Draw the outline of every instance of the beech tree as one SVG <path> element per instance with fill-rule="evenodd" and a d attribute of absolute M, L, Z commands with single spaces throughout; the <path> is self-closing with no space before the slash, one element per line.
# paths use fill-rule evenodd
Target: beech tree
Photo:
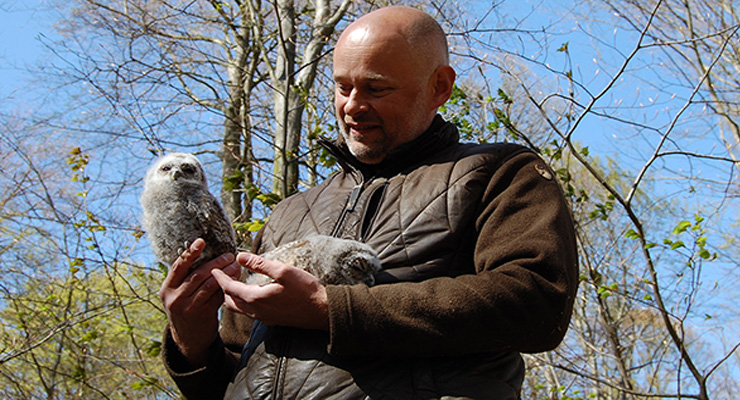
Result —
<path fill-rule="evenodd" d="M 466 122 L 465 126 L 486 126 L 487 120 L 505 136 L 536 148 L 555 168 L 574 209 L 581 253 L 582 282 L 571 328 L 564 344 L 554 352 L 528 357 L 530 369 L 525 396 L 553 398 L 726 398 L 737 389 L 737 351 L 740 340 L 725 323 L 737 320 L 737 312 L 717 305 L 731 303 L 735 296 L 724 296 L 737 282 L 737 251 L 728 251 L 724 241 L 737 236 L 723 234 L 736 223 L 737 198 L 736 153 L 738 149 L 732 130 L 738 115 L 733 96 L 739 90 L 729 71 L 736 68 L 739 23 L 729 4 L 722 2 L 612 2 L 560 9 L 562 19 L 542 20 L 522 11 L 510 20 L 477 21 L 459 34 L 469 42 L 458 51 L 483 81 L 477 108 L 489 110 L 482 121 Z"/>
<path fill-rule="evenodd" d="M 245 248 L 279 199 L 319 182 L 333 169 L 331 159 L 315 145 L 318 135 L 336 136 L 329 55 L 337 33 L 351 19 L 384 4 L 343 1 L 207 2 L 78 0 L 57 4 L 60 38 L 45 39 L 51 55 L 40 76 L 48 89 L 34 113 L 11 113 L 0 107 L 5 126 L 1 128 L 0 269 L 4 274 L 0 315 L 4 324 L 0 357 L 0 393 L 13 397 L 79 398 L 178 397 L 155 356 L 164 319 L 156 292 L 165 270 L 152 259 L 139 224 L 138 197 L 144 170 L 161 151 L 194 151 L 204 162 L 213 190 L 218 190 Z M 553 167 L 571 205 L 578 233 L 582 279 L 572 322 L 563 345 L 549 353 L 528 355 L 524 398 L 557 399 L 731 398 L 738 389 L 740 330 L 734 288 L 738 283 L 738 106 L 739 20 L 732 2 L 719 0 L 608 1 L 573 4 L 429 2 L 417 5 L 437 18 L 448 33 L 458 80 L 451 100 L 439 111 L 459 128 L 463 140 L 478 142 L 515 141 L 537 150 Z"/>

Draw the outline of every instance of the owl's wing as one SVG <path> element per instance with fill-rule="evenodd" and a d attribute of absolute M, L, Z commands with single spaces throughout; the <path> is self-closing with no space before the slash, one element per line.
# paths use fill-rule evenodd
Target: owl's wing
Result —
<path fill-rule="evenodd" d="M 195 217 L 202 233 L 203 238 L 206 242 L 210 252 L 214 257 L 229 252 L 236 253 L 236 243 L 233 228 L 224 211 L 221 205 L 215 197 L 208 192 L 204 191 L 201 198 L 201 206 L 196 212 Z"/>

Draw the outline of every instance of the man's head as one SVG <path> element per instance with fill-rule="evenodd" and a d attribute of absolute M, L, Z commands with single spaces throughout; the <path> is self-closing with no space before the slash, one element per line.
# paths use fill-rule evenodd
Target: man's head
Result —
<path fill-rule="evenodd" d="M 338 41 L 334 53 L 335 108 L 342 135 L 352 153 L 362 162 L 372 164 L 379 163 L 395 148 L 416 138 L 430 126 L 438 109 L 449 98 L 456 74 L 449 65 L 447 44 L 444 33 L 438 23 L 430 16 L 416 9 L 405 7 L 386 7 L 365 15 L 354 22 L 343 32 Z"/>

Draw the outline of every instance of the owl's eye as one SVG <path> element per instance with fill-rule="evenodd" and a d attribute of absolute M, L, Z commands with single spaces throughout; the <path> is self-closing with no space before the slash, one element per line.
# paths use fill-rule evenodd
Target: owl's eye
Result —
<path fill-rule="evenodd" d="M 171 166 L 167 165 L 164 166 L 160 169 L 165 172 L 169 172 L 171 170 Z"/>
<path fill-rule="evenodd" d="M 196 168 L 192 165 L 188 164 L 186 164 L 182 166 L 182 171 L 187 174 L 193 174 L 196 172 Z"/>

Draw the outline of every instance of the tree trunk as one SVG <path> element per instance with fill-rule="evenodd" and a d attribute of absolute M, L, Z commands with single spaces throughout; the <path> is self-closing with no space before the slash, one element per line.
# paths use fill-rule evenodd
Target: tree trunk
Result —
<path fill-rule="evenodd" d="M 278 5 L 278 13 L 281 45 L 279 47 L 276 74 L 279 82 L 275 82 L 276 93 L 274 106 L 276 122 L 273 191 L 283 198 L 297 191 L 299 180 L 299 166 L 302 120 L 309 91 L 313 86 L 322 53 L 337 24 L 345 14 L 351 2 L 350 0 L 344 0 L 332 14 L 329 1 L 319 0 L 315 2 L 316 12 L 312 23 L 310 37 L 302 56 L 302 61 L 296 75 L 296 49 L 295 40 L 296 28 L 295 11 L 292 0 L 279 0 Z"/>
<path fill-rule="evenodd" d="M 229 79 L 229 96 L 228 105 L 225 111 L 224 134 L 221 150 L 223 184 L 222 185 L 221 199 L 228 217 L 234 224 L 245 223 L 251 220 L 252 214 L 251 200 L 245 193 L 245 189 L 253 185 L 253 178 L 251 148 L 252 129 L 249 117 L 251 92 L 253 87 L 253 78 L 256 68 L 258 57 L 249 57 L 251 45 L 250 40 L 250 21 L 242 12 L 241 25 L 235 37 L 236 47 L 236 55 L 228 67 Z M 237 231 L 237 242 L 240 247 L 248 249 L 251 245 L 251 238 L 248 232 Z"/>

